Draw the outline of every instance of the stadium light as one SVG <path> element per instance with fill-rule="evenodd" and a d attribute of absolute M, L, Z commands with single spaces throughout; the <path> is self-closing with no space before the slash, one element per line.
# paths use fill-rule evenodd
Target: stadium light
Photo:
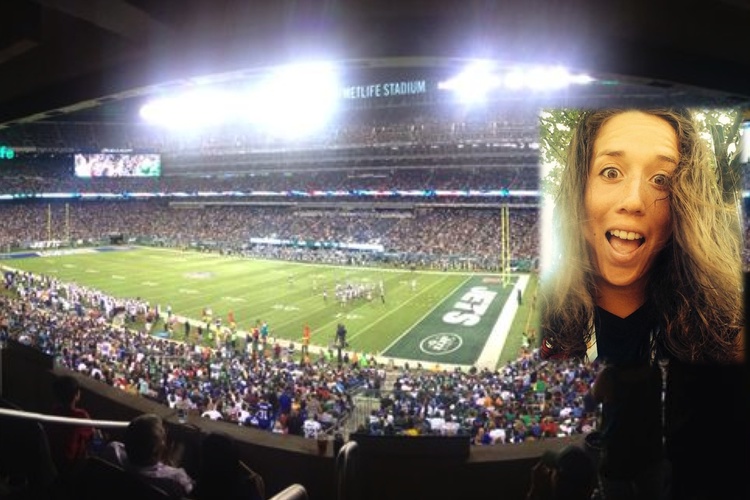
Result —
<path fill-rule="evenodd" d="M 478 61 L 472 63 L 463 71 L 455 77 L 437 84 L 439 89 L 453 91 L 462 102 L 478 102 L 484 100 L 490 92 L 499 89 L 503 89 L 515 91 L 527 90 L 536 91 L 546 91 L 564 88 L 574 84 L 582 85 L 591 83 L 595 80 L 587 74 L 572 74 L 565 68 L 561 66 L 518 66 L 496 69 L 491 61 Z"/>
<path fill-rule="evenodd" d="M 243 112 L 245 120 L 265 127 L 267 131 L 278 136 L 291 138 L 311 133 L 327 123 L 337 109 L 340 96 L 340 86 L 337 73 L 333 65 L 326 63 L 305 63 L 278 68 L 256 87 L 249 90 L 243 103 Z"/>
<path fill-rule="evenodd" d="M 187 95 L 185 98 L 186 109 L 193 114 L 196 120 L 200 120 L 200 123 L 204 125 L 217 125 L 231 119 L 233 104 L 235 98 L 232 94 L 224 92 L 212 90 L 198 90 Z"/>
<path fill-rule="evenodd" d="M 490 61 L 480 60 L 472 63 L 462 72 L 454 78 L 438 83 L 438 88 L 444 90 L 449 90 L 455 92 L 460 101 L 466 103 L 472 103 L 483 102 L 490 91 L 500 86 L 501 82 L 497 75 L 493 74 L 493 65 Z"/>
<path fill-rule="evenodd" d="M 140 110 L 141 117 L 148 122 L 173 128 L 190 128 L 217 125 L 229 120 L 232 114 L 234 98 L 230 93 L 208 89 L 196 89 L 176 96 L 159 99 L 145 104 Z"/>
<path fill-rule="evenodd" d="M 139 111 L 141 118 L 150 123 L 160 123 L 162 120 L 162 116 L 169 106 L 166 101 L 162 100 L 160 101 L 154 101 L 144 104 Z"/>
<path fill-rule="evenodd" d="M 145 121 L 172 128 L 187 129 L 236 122 L 252 123 L 275 135 L 287 137 L 295 137 L 315 130 L 327 122 L 334 113 L 340 98 L 340 86 L 336 69 L 331 63 L 305 63 L 275 68 L 240 92 L 207 87 L 194 89 L 179 95 L 166 97 L 149 102 L 141 107 L 140 114 Z"/>

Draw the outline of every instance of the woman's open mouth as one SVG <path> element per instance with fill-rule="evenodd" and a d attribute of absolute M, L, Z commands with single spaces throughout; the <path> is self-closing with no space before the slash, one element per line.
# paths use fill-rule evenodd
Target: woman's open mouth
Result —
<path fill-rule="evenodd" d="M 636 250 L 645 243 L 645 239 L 643 235 L 637 232 L 614 229 L 606 232 L 606 237 L 613 249 L 618 253 L 625 254 L 630 253 Z"/>

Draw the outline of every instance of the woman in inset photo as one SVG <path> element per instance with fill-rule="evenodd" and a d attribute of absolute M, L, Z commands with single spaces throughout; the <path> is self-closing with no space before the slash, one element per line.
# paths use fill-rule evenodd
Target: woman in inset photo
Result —
<path fill-rule="evenodd" d="M 739 176 L 727 157 L 717 158 L 707 146 L 693 113 L 680 109 L 607 109 L 556 113 L 569 122 L 550 129 L 572 132 L 563 165 L 552 175 L 557 185 L 551 225 L 543 231 L 542 242 L 553 251 L 544 264 L 540 299 L 541 357 L 551 360 L 573 358 L 596 363 L 600 370 L 590 394 L 602 406 L 598 435 L 601 439 L 600 480 L 605 498 L 710 498 L 742 473 L 726 447 L 696 441 L 695 432 L 708 417 L 700 403 L 700 397 L 720 398 L 726 411 L 742 414 L 741 383 L 736 379 L 744 357 L 744 330 L 742 264 L 742 227 L 737 192 Z M 720 122 L 714 125 L 714 141 L 727 137 Z M 722 478 L 719 486 L 707 477 Z"/>
<path fill-rule="evenodd" d="M 556 238 L 556 253 L 552 258 L 553 270 L 544 277 L 541 315 L 543 358 L 577 357 L 622 362 L 637 362 L 660 356 L 695 363 L 740 363 L 744 355 L 741 258 L 742 238 L 738 205 L 727 200 L 716 174 L 716 162 L 701 138 L 691 114 L 686 110 L 605 110 L 583 111 L 573 131 L 566 162 L 559 176 L 559 189 L 555 198 L 552 234 L 544 234 L 544 244 Z M 613 333 L 626 322 L 635 325 L 635 331 L 622 338 Z"/>

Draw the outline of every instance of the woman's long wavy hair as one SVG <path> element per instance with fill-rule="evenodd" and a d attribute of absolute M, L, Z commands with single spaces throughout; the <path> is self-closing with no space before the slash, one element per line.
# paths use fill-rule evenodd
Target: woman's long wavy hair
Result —
<path fill-rule="evenodd" d="M 741 357 L 743 323 L 741 258 L 742 236 L 738 209 L 725 203 L 706 147 L 700 138 L 689 111 L 673 109 L 639 110 L 663 119 L 672 126 L 678 137 L 679 163 L 670 180 L 670 205 L 672 216 L 672 237 L 653 264 L 647 287 L 647 298 L 659 315 L 662 345 L 674 356 L 684 361 L 722 363 L 735 361 Z M 569 146 L 567 161 L 555 201 L 554 226 L 559 235 L 560 253 L 556 258 L 554 275 L 544 280 L 541 299 L 541 322 L 543 338 L 549 339 L 555 349 L 572 356 L 582 356 L 591 337 L 591 325 L 597 292 L 592 257 L 581 226 L 585 219 L 584 196 L 595 140 L 600 129 L 611 117 L 629 110 L 621 109 L 583 111 Z"/>

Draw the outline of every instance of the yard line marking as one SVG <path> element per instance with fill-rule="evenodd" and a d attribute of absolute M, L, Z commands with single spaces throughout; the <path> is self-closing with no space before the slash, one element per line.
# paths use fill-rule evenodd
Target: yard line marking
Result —
<path fill-rule="evenodd" d="M 347 270 L 351 271 L 355 269 L 377 269 L 378 272 L 387 273 L 397 273 L 412 272 L 406 269 L 372 268 L 359 268 L 355 266 L 345 265 L 338 265 L 314 262 L 302 262 L 273 259 L 269 259 L 251 256 L 241 256 L 240 259 L 278 264 L 281 263 L 301 267 L 306 267 L 315 266 L 325 268 Z M 417 269 L 415 272 L 422 274 L 439 275 L 445 275 L 474 276 L 478 274 L 490 276 L 500 276 L 500 273 L 487 271 L 447 271 L 423 269 Z M 185 251 L 168 248 L 144 247 L 137 247 L 149 250 L 181 254 Z M 197 254 L 197 251 L 195 256 L 199 255 L 206 259 L 212 259 L 225 258 L 227 257 L 211 254 Z M 271 271 L 271 273 L 278 272 L 285 274 L 289 271 Z M 189 260 L 194 259 L 191 256 Z"/>
<path fill-rule="evenodd" d="M 278 304 L 272 305 L 272 309 L 276 310 L 289 311 L 298 311 L 301 309 L 300 308 L 294 305 Z"/>
<path fill-rule="evenodd" d="M 347 320 L 354 320 L 361 319 L 364 317 L 355 313 L 347 313 L 339 312 L 334 316 L 338 319 L 343 318 Z M 352 335 L 352 339 L 354 336 L 356 335 Z"/>
<path fill-rule="evenodd" d="M 443 300 L 437 303 L 413 324 L 400 335 L 384 348 L 380 350 L 381 353 L 385 353 L 398 342 L 409 333 L 428 316 L 434 312 L 447 298 L 452 296 L 455 292 L 466 284 L 474 276 L 468 276 L 467 278 L 447 294 Z M 440 283 L 439 281 L 434 283 L 418 293 L 415 298 L 422 294 L 427 292 L 431 288 Z M 401 309 L 403 305 L 398 308 L 389 312 L 381 317 L 381 319 L 386 317 L 396 312 Z M 363 331 L 368 330 L 380 321 L 376 321 Z M 408 304 L 409 300 L 403 304 Z M 356 334 L 351 337 L 353 338 L 358 334 Z"/>
<path fill-rule="evenodd" d="M 229 302 L 236 303 L 240 302 L 241 303 L 248 302 L 245 298 L 229 296 L 225 296 L 221 299 Z"/>

